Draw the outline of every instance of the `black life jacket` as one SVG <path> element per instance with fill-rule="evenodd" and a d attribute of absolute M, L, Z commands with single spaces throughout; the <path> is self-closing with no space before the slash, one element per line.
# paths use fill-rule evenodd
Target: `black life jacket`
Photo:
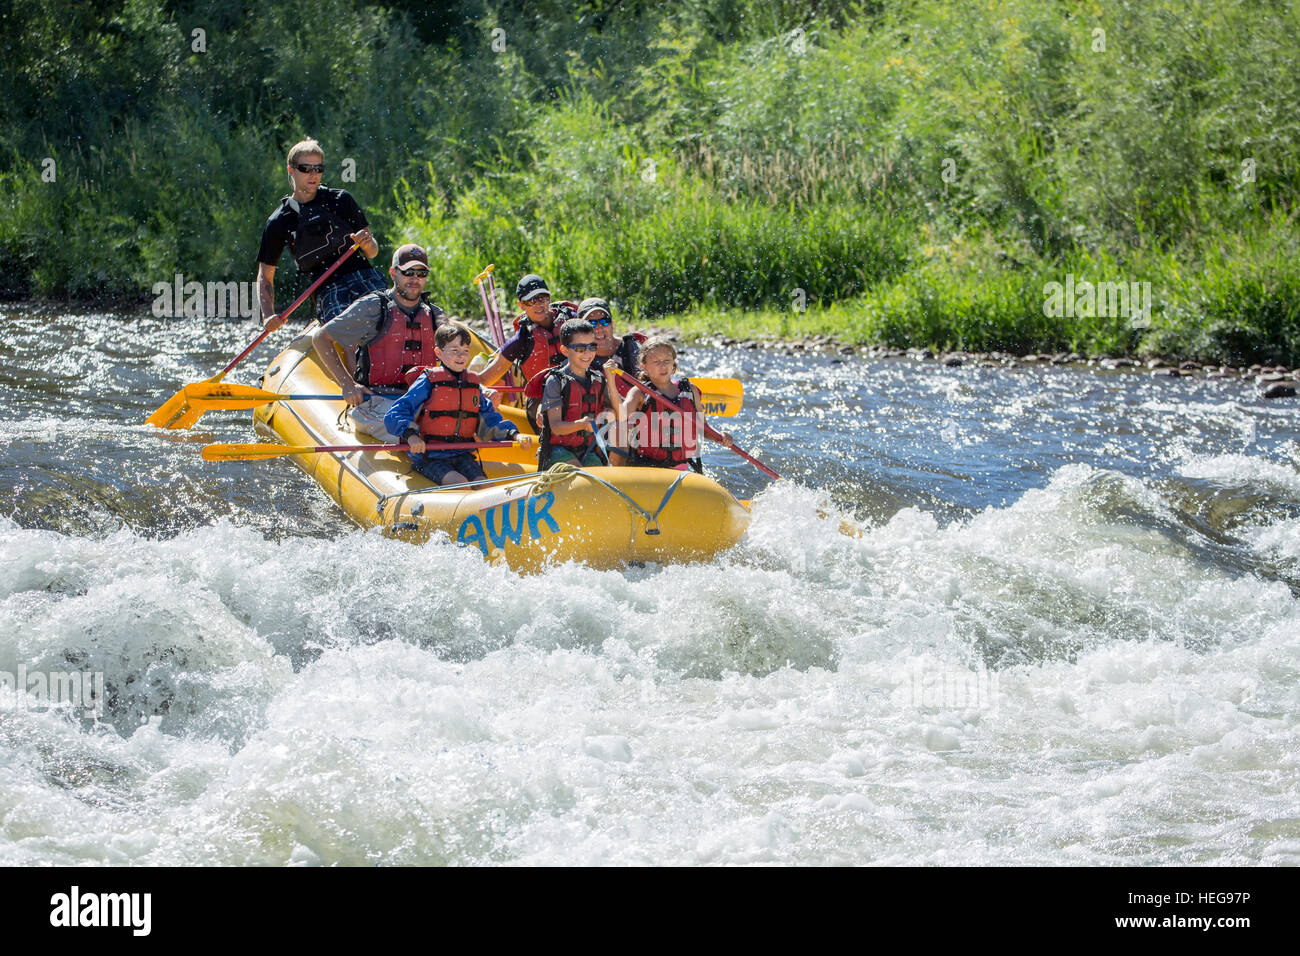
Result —
<path fill-rule="evenodd" d="M 319 273 L 339 259 L 353 243 L 347 236 L 355 230 L 332 208 L 337 192 L 321 186 L 316 198 L 305 204 L 300 203 L 290 195 L 281 200 L 281 209 L 290 209 L 297 213 L 298 223 L 289 240 L 289 251 L 301 273 Z"/>
<path fill-rule="evenodd" d="M 622 336 L 619 345 L 611 356 L 597 357 L 603 366 L 615 358 L 619 359 L 619 367 L 630 376 L 639 377 L 640 371 L 639 361 L 640 347 L 648 338 L 642 333 L 636 331 Z"/>

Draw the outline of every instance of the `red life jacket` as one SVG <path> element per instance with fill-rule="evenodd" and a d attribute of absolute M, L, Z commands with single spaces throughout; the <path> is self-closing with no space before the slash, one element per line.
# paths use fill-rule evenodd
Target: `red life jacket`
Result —
<path fill-rule="evenodd" d="M 416 416 L 415 422 L 420 434 L 426 441 L 461 442 L 474 440 L 479 426 L 480 391 L 478 377 L 467 370 L 459 375 L 440 365 L 435 368 L 426 368 L 424 372 L 432 386 L 432 392 Z"/>
<path fill-rule="evenodd" d="M 381 318 L 377 325 L 377 336 L 367 345 L 357 348 L 357 384 L 376 386 L 402 386 L 406 383 L 405 372 L 416 366 L 431 366 L 435 361 L 435 331 L 443 312 L 432 308 L 422 299 L 414 316 L 409 317 L 398 305 L 394 297 L 388 293 L 378 293 L 381 304 Z"/>
<path fill-rule="evenodd" d="M 578 378 L 568 368 L 561 368 L 545 370 L 528 383 L 525 393 L 536 392 L 535 398 L 540 398 L 546 383 L 552 376 L 559 376 L 563 381 L 562 404 L 562 421 L 576 421 L 588 416 L 594 419 L 605 407 L 605 379 L 603 373 L 593 367 L 589 370 L 590 380 L 589 384 Z M 555 445 L 571 448 L 582 448 L 592 441 L 591 434 L 582 430 L 565 435 L 553 435 L 549 427 L 549 411 L 543 418 L 541 441 L 544 451 L 546 446 Z"/>
<path fill-rule="evenodd" d="M 524 380 L 528 381 L 541 372 L 562 364 L 566 360 L 561 350 L 560 329 L 566 321 L 576 316 L 576 304 L 565 301 L 551 304 L 552 325 L 549 329 L 531 322 L 525 313 L 521 313 L 514 319 L 513 328 L 519 332 L 523 353 L 516 364 Z"/>
<path fill-rule="evenodd" d="M 697 425 L 694 392 L 688 378 L 678 377 L 673 380 L 680 392 L 675 404 L 682 408 L 692 420 L 688 424 L 679 412 L 665 411 L 654 398 L 647 396 L 642 411 L 648 412 L 642 427 L 635 428 L 631 435 L 631 450 L 633 457 L 639 457 L 655 464 L 673 467 L 698 458 Z M 670 444 L 674 439 L 680 444 Z"/>

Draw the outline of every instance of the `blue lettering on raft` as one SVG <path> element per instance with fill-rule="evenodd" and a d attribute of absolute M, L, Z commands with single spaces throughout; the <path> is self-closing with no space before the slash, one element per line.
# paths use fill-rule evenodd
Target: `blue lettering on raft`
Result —
<path fill-rule="evenodd" d="M 467 545 L 472 543 L 477 545 L 486 558 L 488 552 L 483 527 L 477 515 L 469 515 L 463 522 L 458 532 L 457 538 L 459 542 Z"/>
<path fill-rule="evenodd" d="M 557 523 L 549 514 L 549 509 L 554 502 L 554 493 L 549 491 L 543 495 L 528 498 L 528 519 L 530 534 L 534 539 L 539 538 L 538 522 L 544 519 L 552 533 L 559 533 L 559 527 Z"/>
<path fill-rule="evenodd" d="M 525 522 L 525 499 L 518 499 L 487 509 L 484 513 L 487 530 L 477 514 L 467 516 L 458 530 L 457 539 L 460 543 L 477 546 L 486 558 L 489 554 L 489 537 L 494 548 L 503 548 L 506 539 L 520 545 Z M 548 491 L 544 495 L 526 498 L 527 525 L 530 537 L 535 540 L 541 537 L 540 525 L 544 522 L 552 533 L 559 533 L 559 525 L 549 513 L 549 509 L 554 503 L 554 493 Z"/>
<path fill-rule="evenodd" d="M 489 509 L 485 514 L 488 535 L 496 548 L 501 548 L 507 538 L 519 546 L 524 524 L 524 499 L 520 498 L 513 502 L 508 502 L 500 506 Z M 501 530 L 497 529 L 496 518 L 499 514 L 501 522 Z M 512 526 L 510 515 L 512 504 L 514 508 L 514 521 Z"/>

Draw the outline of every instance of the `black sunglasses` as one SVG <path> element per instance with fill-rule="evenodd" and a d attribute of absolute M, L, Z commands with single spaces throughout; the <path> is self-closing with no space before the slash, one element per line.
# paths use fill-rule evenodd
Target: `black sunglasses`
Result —
<path fill-rule="evenodd" d="M 413 276 L 418 277 L 425 278 L 429 275 L 429 271 L 425 268 L 421 267 L 416 267 L 414 268 L 406 269 L 398 268 L 398 272 L 405 276 L 409 277 Z"/>
<path fill-rule="evenodd" d="M 312 164 L 298 163 L 292 165 L 301 173 L 323 173 L 325 168 L 323 163 L 317 164 Z"/>

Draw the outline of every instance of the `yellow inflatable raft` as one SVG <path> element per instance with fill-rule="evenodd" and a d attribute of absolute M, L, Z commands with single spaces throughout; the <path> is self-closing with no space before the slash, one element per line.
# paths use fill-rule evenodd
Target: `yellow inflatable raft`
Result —
<path fill-rule="evenodd" d="M 292 457 L 361 527 L 380 526 L 389 534 L 420 542 L 439 532 L 519 571 L 533 571 L 552 563 L 575 560 L 606 569 L 634 562 L 676 562 L 706 560 L 737 543 L 749 524 L 749 509 L 718 483 L 696 473 L 654 468 L 596 468 L 536 473 L 535 449 L 503 448 L 479 451 L 490 483 L 469 488 L 440 488 L 414 471 L 405 452 L 322 453 Z M 253 415 L 258 433 L 292 445 L 342 445 L 378 442 L 353 431 L 342 401 L 288 400 L 258 407 Z M 287 394 L 325 394 L 339 391 L 320 365 L 306 333 L 272 361 L 261 383 L 264 388 Z M 501 411 L 520 425 L 524 419 L 517 409 L 503 407 Z M 475 339 L 477 351 L 491 351 L 484 341 Z"/>

